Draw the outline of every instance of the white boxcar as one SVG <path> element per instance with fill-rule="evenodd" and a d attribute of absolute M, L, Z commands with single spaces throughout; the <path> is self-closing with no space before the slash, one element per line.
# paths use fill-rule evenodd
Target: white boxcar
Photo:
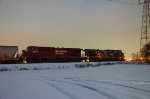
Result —
<path fill-rule="evenodd" d="M 0 60 L 12 60 L 17 58 L 18 52 L 18 46 L 0 46 Z"/>

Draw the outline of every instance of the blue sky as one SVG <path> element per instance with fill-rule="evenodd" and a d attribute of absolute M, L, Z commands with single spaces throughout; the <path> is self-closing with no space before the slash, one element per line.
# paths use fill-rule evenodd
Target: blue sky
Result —
<path fill-rule="evenodd" d="M 139 51 L 139 44 L 141 24 L 141 17 L 134 17 L 142 15 L 142 7 L 138 5 L 124 4 L 113 2 L 106 0 L 1 0 L 0 3 L 0 45 L 19 45 L 20 50 L 24 49 L 28 46 L 32 45 L 43 46 L 66 47 L 90 48 L 103 49 L 121 49 L 129 57 L 131 53 Z M 119 1 L 137 3 L 137 0 L 121 0 Z"/>

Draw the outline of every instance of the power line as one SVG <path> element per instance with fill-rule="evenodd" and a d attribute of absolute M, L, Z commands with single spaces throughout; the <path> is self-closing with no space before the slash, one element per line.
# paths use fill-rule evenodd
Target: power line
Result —
<path fill-rule="evenodd" d="M 116 0 L 106 0 L 108 1 L 120 3 L 127 4 L 131 4 L 140 5 L 138 3 L 128 2 Z"/>

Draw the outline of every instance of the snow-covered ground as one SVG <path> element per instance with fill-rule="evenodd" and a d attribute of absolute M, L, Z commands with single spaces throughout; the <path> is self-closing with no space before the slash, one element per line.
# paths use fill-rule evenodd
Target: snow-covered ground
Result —
<path fill-rule="evenodd" d="M 150 65 L 123 64 L 108 65 L 103 65 L 97 66 L 97 63 L 90 63 L 94 65 L 84 68 L 74 68 L 77 66 L 74 64 L 82 64 L 80 63 L 56 63 L 58 64 L 52 63 L 44 63 L 42 64 L 18 64 L 2 65 L 1 63 L 0 67 L 11 67 L 12 71 L 6 71 L 0 72 L 0 99 L 150 99 Z M 27 67 L 30 69 L 18 71 L 20 67 L 25 68 L 23 67 Z M 35 67 L 39 67 L 36 71 Z"/>

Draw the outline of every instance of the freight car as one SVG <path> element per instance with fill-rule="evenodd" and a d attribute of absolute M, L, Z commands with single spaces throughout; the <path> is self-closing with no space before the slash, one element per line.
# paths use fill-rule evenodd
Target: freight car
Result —
<path fill-rule="evenodd" d="M 87 56 L 87 61 L 93 62 L 102 61 L 124 61 L 124 53 L 120 50 L 106 50 L 92 49 L 87 49 L 83 50 L 85 51 L 85 56 Z"/>
<path fill-rule="evenodd" d="M 47 47 L 42 47 L 34 46 L 31 46 L 27 47 L 27 49 L 22 51 L 22 58 L 23 62 L 31 63 L 46 62 L 80 62 L 82 61 L 81 54 L 81 50 L 83 49 L 77 48 L 63 48 Z"/>
<path fill-rule="evenodd" d="M 11 63 L 9 64 L 14 63 L 18 63 L 19 61 L 18 50 L 18 46 L 0 46 L 0 63 L 2 64 Z"/>

